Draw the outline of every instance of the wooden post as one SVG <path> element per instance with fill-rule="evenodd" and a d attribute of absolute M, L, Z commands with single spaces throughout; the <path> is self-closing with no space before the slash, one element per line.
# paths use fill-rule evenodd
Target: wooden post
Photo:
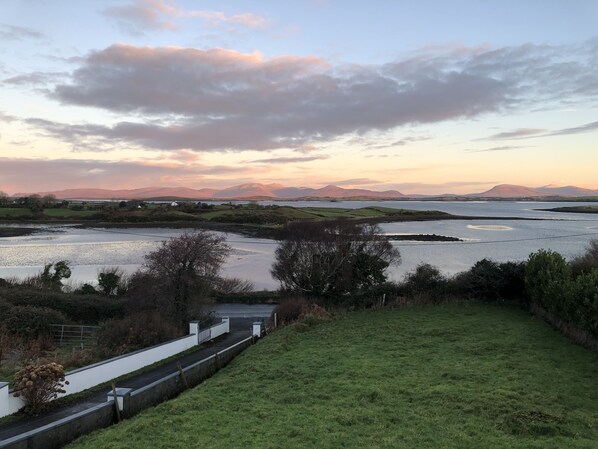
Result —
<path fill-rule="evenodd" d="M 180 362 L 177 362 L 177 366 L 179 371 L 179 373 L 187 389 L 189 389 L 189 385 L 184 372 L 181 366 Z"/>
<path fill-rule="evenodd" d="M 112 382 L 112 387 L 114 402 L 116 408 L 117 420 L 120 423 L 122 420 L 119 407 L 115 384 L 116 383 Z"/>
<path fill-rule="evenodd" d="M 277 326 L 277 313 L 274 313 L 274 327 L 276 330 Z"/>

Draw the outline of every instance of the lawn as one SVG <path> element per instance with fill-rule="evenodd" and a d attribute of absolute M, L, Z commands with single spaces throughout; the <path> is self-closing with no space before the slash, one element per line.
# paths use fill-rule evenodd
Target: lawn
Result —
<path fill-rule="evenodd" d="M 482 305 L 451 305 L 446 306 L 352 313 L 336 321 L 311 327 L 304 324 L 276 332 L 246 351 L 221 372 L 195 389 L 119 425 L 82 438 L 68 447 L 72 449 L 95 448 L 386 448 L 598 448 L 598 356 L 571 343 L 544 323 L 517 309 Z"/>

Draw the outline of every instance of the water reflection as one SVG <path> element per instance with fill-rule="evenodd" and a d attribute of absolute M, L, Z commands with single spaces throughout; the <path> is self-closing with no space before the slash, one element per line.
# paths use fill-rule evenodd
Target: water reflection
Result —
<path fill-rule="evenodd" d="M 523 260 L 532 252 L 542 248 L 554 249 L 569 258 L 581 253 L 592 238 L 598 238 L 598 217 L 575 213 L 566 219 L 552 220 L 452 220 L 429 222 L 386 223 L 381 225 L 383 232 L 390 234 L 435 234 L 461 238 L 464 242 L 422 242 L 394 241 L 393 244 L 401 251 L 403 263 L 390 269 L 390 279 L 397 280 L 423 262 L 439 266 L 445 273 L 454 273 L 467 269 L 481 258 L 491 258 L 497 261 Z M 181 234 L 186 229 L 78 229 L 71 226 L 46 227 L 36 235 L 0 239 L 0 277 L 24 277 L 38 273 L 44 264 L 67 259 L 73 264 L 73 283 L 93 282 L 102 267 L 121 266 L 125 272 L 133 272 L 141 266 L 145 254 L 157 248 L 162 240 Z M 269 273 L 277 243 L 270 240 L 249 238 L 233 234 L 224 234 L 233 251 L 224 268 L 224 274 L 251 280 L 257 289 L 273 289 L 278 286 Z M 489 207 L 496 207 L 503 216 L 536 216 L 547 213 L 530 210 L 530 203 L 448 203 L 438 204 L 445 209 L 452 209 L 452 214 L 467 208 L 468 215 L 489 216 L 498 213 L 495 209 L 490 214 Z M 386 202 L 344 202 L 328 204 L 331 207 L 346 207 L 364 203 L 397 207 Z M 416 209 L 433 208 L 430 202 L 401 202 L 400 207 Z M 548 204 L 542 204 L 537 207 L 555 207 Z M 328 206 L 318 202 L 317 206 Z"/>

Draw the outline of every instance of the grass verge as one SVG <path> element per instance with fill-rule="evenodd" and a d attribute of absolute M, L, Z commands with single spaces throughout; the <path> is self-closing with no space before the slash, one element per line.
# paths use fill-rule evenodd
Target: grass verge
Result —
<path fill-rule="evenodd" d="M 336 321 L 313 327 L 302 324 L 279 331 L 243 353 L 222 371 L 199 387 L 117 426 L 87 436 L 70 445 L 70 449 L 95 448 L 331 448 L 598 448 L 598 356 L 571 343 L 544 323 L 516 309 L 483 305 L 447 305 L 434 307 L 352 313 Z"/>

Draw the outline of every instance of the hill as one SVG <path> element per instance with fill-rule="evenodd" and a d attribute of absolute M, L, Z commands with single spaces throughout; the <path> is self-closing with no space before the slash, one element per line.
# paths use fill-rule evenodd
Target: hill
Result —
<path fill-rule="evenodd" d="M 582 188 L 574 186 L 560 186 L 562 187 L 550 185 L 537 188 L 535 190 L 554 196 L 584 197 L 585 196 L 598 196 L 598 190 L 594 190 Z"/>
<path fill-rule="evenodd" d="M 107 189 L 71 189 L 41 192 L 34 192 L 40 195 L 53 195 L 60 199 L 104 200 L 115 199 L 140 199 L 175 198 L 197 200 L 224 199 L 228 200 L 241 199 L 288 199 L 311 198 L 329 198 L 340 199 L 357 197 L 368 199 L 392 199 L 404 197 L 400 192 L 392 190 L 381 192 L 363 189 L 347 189 L 330 185 L 320 189 L 289 187 L 274 183 L 270 184 L 249 183 L 218 190 L 205 188 L 201 189 L 183 188 L 155 187 L 113 190 Z M 23 192 L 12 195 L 16 197 L 26 196 L 32 194 Z"/>
<path fill-rule="evenodd" d="M 502 184 L 496 186 L 489 190 L 481 193 L 469 195 L 472 196 L 490 198 L 523 198 L 536 197 L 551 196 L 551 194 L 542 192 L 543 191 L 522 186 L 506 184 Z"/>

